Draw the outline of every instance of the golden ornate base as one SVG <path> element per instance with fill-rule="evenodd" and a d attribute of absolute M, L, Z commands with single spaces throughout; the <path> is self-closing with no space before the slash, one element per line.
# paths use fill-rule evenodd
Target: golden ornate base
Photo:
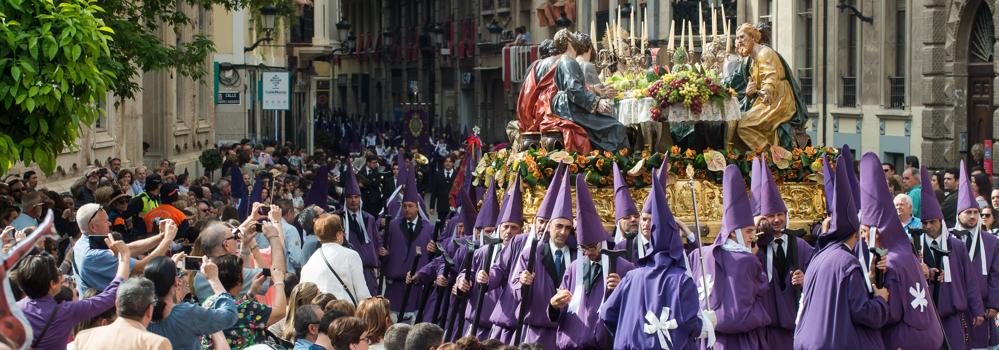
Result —
<path fill-rule="evenodd" d="M 825 214 L 824 192 L 822 184 L 811 182 L 803 183 L 787 183 L 777 186 L 789 211 L 789 228 L 808 229 L 810 224 L 822 219 Z M 716 235 L 720 227 L 723 212 L 722 187 L 708 180 L 694 180 L 700 225 L 709 227 L 708 242 Z M 688 180 L 679 180 L 666 187 L 667 200 L 675 217 L 686 224 L 694 225 L 693 202 Z M 614 188 L 590 188 L 602 222 L 609 231 L 613 231 L 614 221 Z M 540 186 L 527 187 L 524 196 L 525 219 L 532 221 L 541 202 L 547 188 Z M 650 188 L 632 189 L 631 194 L 640 210 Z M 574 200 L 575 188 L 572 189 Z"/>

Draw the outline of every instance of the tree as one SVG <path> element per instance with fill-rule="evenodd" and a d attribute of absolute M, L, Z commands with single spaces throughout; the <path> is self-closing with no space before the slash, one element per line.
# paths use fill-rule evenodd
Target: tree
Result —
<path fill-rule="evenodd" d="M 56 155 L 64 149 L 74 146 L 81 125 L 91 125 L 98 117 L 97 104 L 117 76 L 103 64 L 112 58 L 108 44 L 114 31 L 96 16 L 104 10 L 93 0 L 62 0 L 56 3 L 52 0 L 0 0 L 0 101 L 0 166 L 0 174 L 5 174 L 16 161 L 36 162 L 47 175 L 54 170 Z"/>
<path fill-rule="evenodd" d="M 92 126 L 99 115 L 98 103 L 110 92 L 120 99 L 132 99 L 142 88 L 132 80 L 144 71 L 175 69 L 178 74 L 199 80 L 207 74 L 209 56 L 214 52 L 214 44 L 210 38 L 201 34 L 194 35 L 191 41 L 166 44 L 159 38 L 160 28 L 169 28 L 179 33 L 191 24 L 191 20 L 178 5 L 200 6 L 209 9 L 216 5 L 229 11 L 249 7 L 252 13 L 265 6 L 277 6 L 280 15 L 288 15 L 294 11 L 293 3 L 285 0 L 101 0 L 101 7 L 92 0 L 1 0 L 0 5 L 0 44 L 0 94 L 0 156 L 0 175 L 5 174 L 15 162 L 38 163 L 42 171 L 49 175 L 55 169 L 55 156 L 65 149 L 74 147 L 79 135 L 79 128 Z"/>

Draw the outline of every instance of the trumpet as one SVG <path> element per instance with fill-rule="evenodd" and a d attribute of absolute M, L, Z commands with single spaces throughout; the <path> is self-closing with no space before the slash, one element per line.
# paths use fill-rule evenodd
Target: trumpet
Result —
<path fill-rule="evenodd" d="M 420 165 L 426 165 L 429 163 L 429 159 L 425 156 L 419 153 L 415 153 L 413 157 L 415 162 Z"/>

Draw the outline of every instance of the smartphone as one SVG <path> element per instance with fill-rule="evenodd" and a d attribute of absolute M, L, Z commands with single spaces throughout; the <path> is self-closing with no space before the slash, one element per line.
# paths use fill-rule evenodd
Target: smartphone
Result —
<path fill-rule="evenodd" d="M 258 209 L 258 213 L 265 216 L 269 214 L 270 208 L 269 206 L 262 206 Z"/>
<path fill-rule="evenodd" d="M 271 275 L 271 270 L 268 268 L 264 268 L 261 273 L 262 273 L 263 276 L 270 277 Z"/>
<path fill-rule="evenodd" d="M 202 263 L 202 256 L 186 256 L 184 262 L 184 269 L 192 271 L 199 271 Z"/>
<path fill-rule="evenodd" d="M 255 230 L 255 232 L 259 233 L 263 232 L 262 229 L 262 222 L 257 222 L 254 224 Z"/>
<path fill-rule="evenodd" d="M 86 237 L 88 237 L 89 243 L 91 249 L 98 249 L 105 250 L 109 249 L 108 245 L 106 244 L 105 240 L 108 236 L 105 235 L 101 236 L 94 235 L 90 235 Z"/>

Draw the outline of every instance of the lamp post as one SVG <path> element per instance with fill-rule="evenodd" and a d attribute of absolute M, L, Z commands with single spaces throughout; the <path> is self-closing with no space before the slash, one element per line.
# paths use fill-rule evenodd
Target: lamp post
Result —
<path fill-rule="evenodd" d="M 561 12 L 559 17 L 555 20 L 555 24 L 557 28 L 561 29 L 570 27 L 571 26 L 573 22 L 568 18 L 567 17 L 565 12 L 564 9 Z"/>
<path fill-rule="evenodd" d="M 500 40 L 500 35 L 503 31 L 503 29 L 495 19 L 494 19 L 487 25 L 487 29 L 491 35 L 492 41 L 497 44 Z"/>
<path fill-rule="evenodd" d="M 271 36 L 275 26 L 275 18 L 278 11 L 275 7 L 268 6 L 260 9 L 261 21 L 261 26 L 264 32 L 264 37 L 257 40 L 254 44 L 249 47 L 244 48 L 244 52 L 250 52 L 256 49 L 262 43 L 271 41 L 273 39 Z"/>

